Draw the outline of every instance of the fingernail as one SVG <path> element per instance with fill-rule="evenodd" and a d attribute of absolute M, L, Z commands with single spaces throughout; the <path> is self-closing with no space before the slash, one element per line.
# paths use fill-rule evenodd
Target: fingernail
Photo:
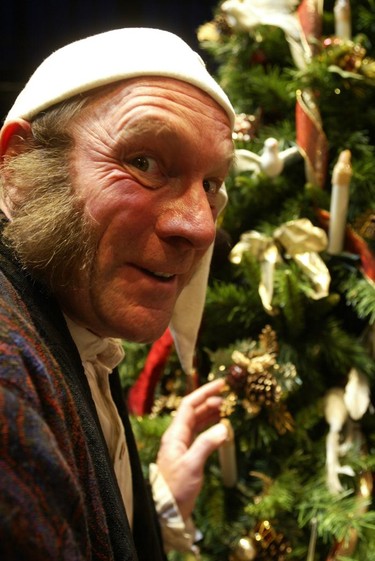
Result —
<path fill-rule="evenodd" d="M 215 435 L 218 439 L 222 439 L 223 441 L 227 440 L 228 436 L 228 431 L 226 426 L 222 423 L 218 423 L 217 425 L 212 428 L 212 429 L 215 433 Z"/>

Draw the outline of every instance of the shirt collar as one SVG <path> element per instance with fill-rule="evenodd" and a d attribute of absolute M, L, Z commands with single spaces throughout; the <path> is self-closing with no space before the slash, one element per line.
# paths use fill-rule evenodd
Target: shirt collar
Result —
<path fill-rule="evenodd" d="M 69 317 L 65 316 L 68 328 L 76 345 L 82 361 L 94 362 L 98 360 L 102 363 L 111 371 L 122 361 L 125 355 L 120 339 L 105 337 L 107 338 L 102 338 L 85 328 L 78 325 L 72 320 Z"/>

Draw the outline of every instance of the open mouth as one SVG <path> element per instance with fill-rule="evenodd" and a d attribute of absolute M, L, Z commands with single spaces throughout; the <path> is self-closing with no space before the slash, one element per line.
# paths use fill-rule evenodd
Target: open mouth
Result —
<path fill-rule="evenodd" d="M 176 276 L 173 274 L 152 271 L 145 269 L 142 270 L 148 275 L 154 278 L 156 278 L 162 281 L 166 282 L 174 278 Z"/>

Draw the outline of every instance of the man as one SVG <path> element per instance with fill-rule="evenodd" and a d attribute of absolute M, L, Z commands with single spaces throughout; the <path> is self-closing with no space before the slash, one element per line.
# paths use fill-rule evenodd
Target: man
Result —
<path fill-rule="evenodd" d="M 119 29 L 82 40 L 56 51 L 37 69 L 7 115 L 0 137 L 2 164 L 0 283 L 0 559 L 5 560 L 161 560 L 167 548 L 192 549 L 194 538 L 191 516 L 201 485 L 205 459 L 226 440 L 225 428 L 218 422 L 220 380 L 206 385 L 185 397 L 173 423 L 163 437 L 156 464 L 150 470 L 152 491 L 158 514 L 158 522 L 144 482 L 115 367 L 123 357 L 119 338 L 148 343 L 158 338 L 170 325 L 184 369 L 189 371 L 202 308 L 209 261 L 215 234 L 215 220 L 225 200 L 223 182 L 231 163 L 233 110 L 226 96 L 206 70 L 200 58 L 185 43 L 171 33 L 150 29 Z"/>

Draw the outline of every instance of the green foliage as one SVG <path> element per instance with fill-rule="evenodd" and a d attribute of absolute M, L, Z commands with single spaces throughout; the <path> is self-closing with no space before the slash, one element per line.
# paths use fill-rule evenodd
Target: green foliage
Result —
<path fill-rule="evenodd" d="M 224 490 L 218 478 L 213 476 L 208 472 L 206 476 L 205 486 L 198 500 L 203 510 L 199 508 L 197 510 L 197 522 L 200 528 L 204 529 L 205 535 L 207 531 L 208 538 L 210 542 L 219 540 L 227 524 L 226 518 L 224 494 Z"/>
<path fill-rule="evenodd" d="M 352 273 L 342 281 L 340 288 L 345 293 L 347 302 L 355 311 L 359 318 L 366 320 L 372 326 L 375 322 L 375 286 L 367 281 L 365 278 L 358 278 L 358 274 Z"/>
<path fill-rule="evenodd" d="M 308 501 L 302 497 L 298 506 L 299 516 L 299 522 L 303 528 L 313 520 L 316 521 L 318 534 L 325 543 L 330 543 L 333 535 L 339 542 L 349 539 L 353 529 L 361 540 L 365 530 L 375 530 L 375 512 L 371 510 L 367 510 L 369 505 L 369 500 L 360 499 L 350 491 L 345 491 L 338 495 L 333 495 L 329 493 L 324 483 L 313 482 L 306 490 L 308 493 Z"/>
<path fill-rule="evenodd" d="M 293 419 L 293 429 L 280 433 L 275 426 L 272 406 L 253 413 L 238 405 L 230 417 L 235 430 L 240 479 L 233 494 L 243 497 L 244 508 L 232 519 L 233 538 L 249 533 L 259 520 L 272 518 L 293 543 L 290 559 L 306 559 L 312 520 L 317 524 L 317 550 L 315 558 L 324 561 L 335 542 L 354 532 L 359 540 L 358 550 L 349 557 L 353 561 L 372 559 L 365 545 L 370 538 L 369 551 L 374 551 L 374 537 L 369 538 L 374 523 L 374 512 L 370 505 L 357 516 L 361 504 L 355 492 L 355 479 L 343 478 L 345 492 L 335 497 L 327 489 L 325 478 L 327 424 L 324 415 L 325 396 L 330 387 L 344 387 L 350 369 L 354 367 L 374 380 L 374 358 L 362 332 L 374 325 L 375 310 L 374 285 L 361 273 L 359 256 L 321 254 L 331 277 L 329 294 L 324 298 L 313 300 L 311 279 L 283 250 L 275 267 L 273 281 L 272 314 L 265 313 L 258 290 L 261 279 L 261 257 L 245 254 L 240 264 L 225 269 L 222 279 L 218 270 L 209 289 L 201 340 L 211 362 L 210 371 L 223 376 L 233 362 L 234 350 L 244 352 L 250 341 L 256 339 L 264 325 L 269 324 L 276 332 L 278 340 L 278 364 L 294 364 L 297 374 L 292 383 L 283 380 L 283 402 Z M 375 110 L 375 66 L 369 57 L 375 53 L 371 40 L 375 24 L 373 1 L 352 6 L 353 29 L 362 34 L 356 43 L 328 41 L 318 47 L 316 55 L 303 69 L 295 67 L 282 31 L 259 26 L 247 32 L 222 33 L 209 47 L 210 53 L 219 64 L 218 75 L 238 111 L 255 115 L 255 128 L 250 140 L 237 140 L 237 146 L 260 155 L 265 139 L 271 136 L 277 138 L 282 149 L 295 141 L 295 91 L 308 88 L 316 92 L 323 125 L 328 141 L 326 185 L 323 189 L 307 182 L 303 162 L 292 162 L 276 179 L 247 172 L 236 174 L 234 170 L 227 183 L 230 202 L 221 224 L 236 244 L 244 232 L 254 230 L 271 239 L 276 228 L 288 221 L 306 217 L 320 227 L 317 209 L 330 210 L 330 178 L 340 152 L 345 149 L 351 150 L 353 171 L 351 181 L 348 220 L 353 229 L 360 228 L 375 199 Z M 374 470 L 375 428 L 372 416 L 367 414 L 362 421 L 368 447 L 368 454 L 360 453 L 356 447 L 342 462 L 348 462 L 358 474 L 365 470 Z M 219 559 L 217 537 L 209 536 L 203 547 L 210 560 Z M 324 14 L 324 28 L 328 36 L 333 33 L 333 3 Z M 226 494 L 220 512 L 228 506 Z M 254 472 L 260 474 L 258 478 L 248 475 Z"/>
<path fill-rule="evenodd" d="M 285 267 L 281 270 L 277 270 L 275 276 L 275 286 L 277 297 L 274 301 L 274 305 L 281 309 L 284 322 L 284 327 L 289 337 L 293 339 L 297 337 L 304 331 L 306 323 L 306 310 L 305 297 L 301 288 L 306 282 L 299 273 L 298 269 Z"/>
<path fill-rule="evenodd" d="M 287 220 L 294 218 L 296 205 L 299 198 L 296 180 L 292 177 L 278 177 L 271 180 L 263 175 L 252 177 L 250 173 L 244 173 L 227 181 L 227 188 L 231 203 L 225 211 L 222 226 L 233 235 L 233 241 L 236 241 L 243 232 L 255 229 L 262 230 L 266 223 L 269 231 L 271 223 L 274 227 Z M 265 214 L 268 222 L 263 222 Z"/>
<path fill-rule="evenodd" d="M 149 416 L 139 417 L 131 416 L 131 422 L 132 426 L 138 446 L 139 454 L 143 465 L 147 472 L 147 466 L 156 460 L 157 452 L 159 448 L 160 440 L 162 435 L 169 426 L 171 419 L 169 415 L 162 415 L 157 417 Z"/>
<path fill-rule="evenodd" d="M 225 345 L 233 341 L 244 337 L 245 334 L 258 327 L 259 331 L 264 322 L 265 318 L 265 314 L 261 306 L 256 283 L 239 285 L 216 282 L 208 290 L 204 315 L 203 323 L 213 327 L 202 332 L 202 346 L 212 349 Z M 232 324 L 233 328 L 228 339 L 227 326 Z M 253 272 L 256 267 L 256 263 L 249 258 L 248 262 L 254 266 Z"/>
<path fill-rule="evenodd" d="M 301 493 L 298 490 L 298 474 L 294 471 L 290 471 L 286 470 L 279 478 L 273 480 L 271 484 L 267 486 L 266 491 L 257 500 L 247 504 L 244 510 L 250 516 L 256 520 L 273 519 L 280 515 L 280 513 L 292 513 L 295 507 L 295 497 Z M 256 477 L 256 473 L 250 471 L 250 476 L 252 475 Z"/>
<path fill-rule="evenodd" d="M 119 365 L 119 372 L 121 381 L 124 388 L 127 388 L 133 384 L 138 377 L 142 369 L 150 347 L 149 345 L 142 345 L 135 343 L 124 341 L 123 346 L 125 353 L 125 360 Z"/>

